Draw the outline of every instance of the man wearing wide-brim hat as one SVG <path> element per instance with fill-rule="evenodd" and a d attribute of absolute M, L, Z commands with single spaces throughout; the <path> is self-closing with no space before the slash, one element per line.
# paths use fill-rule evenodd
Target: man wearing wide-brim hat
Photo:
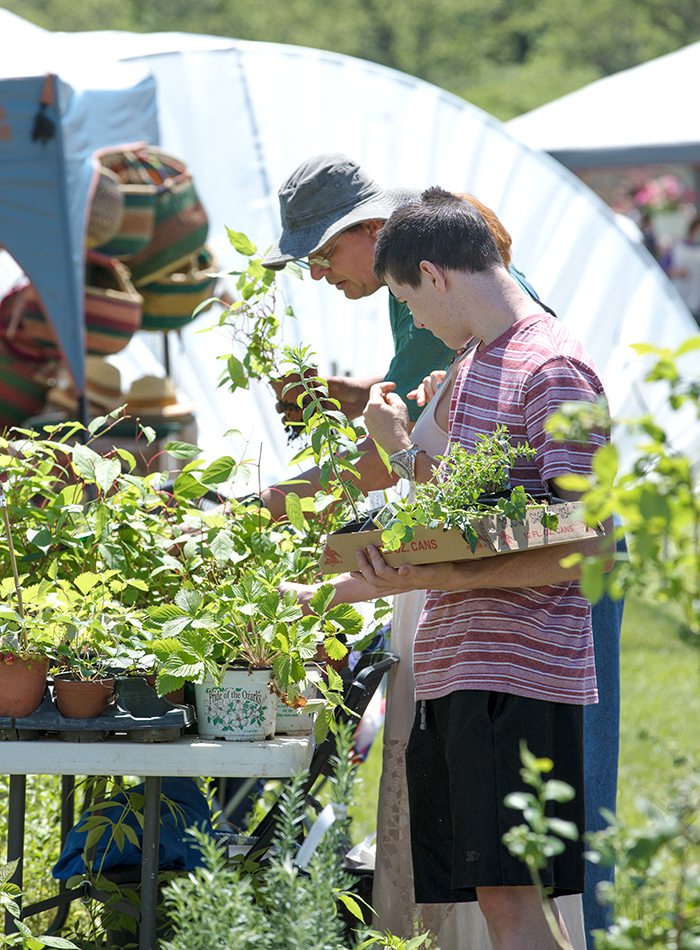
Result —
<path fill-rule="evenodd" d="M 303 163 L 288 177 L 279 190 L 282 233 L 262 262 L 265 267 L 278 270 L 294 260 L 307 266 L 314 281 L 324 279 L 353 301 L 371 295 L 385 285 L 374 276 L 373 265 L 376 240 L 385 222 L 396 208 L 418 198 L 419 192 L 406 189 L 384 190 L 364 172 L 356 162 L 339 152 L 314 156 Z M 394 381 L 398 395 L 404 399 L 431 371 L 444 367 L 454 354 L 428 330 L 417 328 L 407 307 L 389 295 L 389 313 L 395 353 L 384 377 L 328 377 L 329 392 L 350 419 L 362 414 L 372 384 L 383 379 Z M 369 487 L 383 488 L 392 482 L 370 441 L 360 447 L 365 453 L 358 466 Z M 278 406 L 290 420 L 298 419 L 293 393 L 281 397 L 287 379 L 274 384 L 280 402 Z M 308 486 L 296 486 L 295 491 L 310 495 L 319 488 L 314 472 L 304 474 L 309 480 Z M 265 492 L 265 502 L 274 512 L 278 506 L 283 515 L 283 495 Z M 409 401 L 409 413 L 414 420 L 421 410 L 415 401 Z"/>

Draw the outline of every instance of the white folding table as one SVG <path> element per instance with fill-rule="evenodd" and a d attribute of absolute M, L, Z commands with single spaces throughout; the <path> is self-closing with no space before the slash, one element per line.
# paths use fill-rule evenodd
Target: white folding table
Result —
<path fill-rule="evenodd" d="M 256 742 L 208 741 L 189 736 L 165 743 L 141 743 L 114 736 L 99 742 L 72 742 L 49 738 L 32 741 L 5 741 L 0 744 L 2 763 L 1 772 L 10 776 L 7 860 L 21 859 L 17 874 L 13 879 L 21 887 L 25 829 L 26 775 L 60 775 L 65 777 L 84 776 L 132 775 L 144 778 L 144 816 L 139 927 L 139 950 L 152 950 L 156 945 L 156 926 L 155 917 L 157 901 L 161 779 L 169 776 L 190 777 L 209 776 L 233 778 L 260 777 L 265 779 L 284 778 L 307 768 L 313 752 L 311 737 L 282 737 Z M 12 932 L 12 920 L 6 922 L 6 933 Z M 69 825 L 61 829 L 62 841 L 69 830 Z M 62 826 L 68 824 L 62 816 Z"/>

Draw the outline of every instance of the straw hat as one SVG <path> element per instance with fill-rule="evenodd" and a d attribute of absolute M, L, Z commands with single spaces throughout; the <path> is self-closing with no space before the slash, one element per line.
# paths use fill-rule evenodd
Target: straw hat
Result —
<path fill-rule="evenodd" d="M 85 391 L 90 408 L 102 412 L 110 412 L 126 402 L 121 387 L 121 376 L 119 368 L 108 362 L 101 356 L 87 356 L 85 360 Z M 62 365 L 57 372 L 52 388 L 48 391 L 47 402 L 51 405 L 72 412 L 77 411 L 77 394 L 72 376 L 66 366 Z"/>
<path fill-rule="evenodd" d="M 147 375 L 133 382 L 126 396 L 127 411 L 134 416 L 146 416 L 168 418 L 175 418 L 192 414 L 194 407 L 192 403 L 180 401 L 172 380 L 168 377 L 159 377 Z"/>

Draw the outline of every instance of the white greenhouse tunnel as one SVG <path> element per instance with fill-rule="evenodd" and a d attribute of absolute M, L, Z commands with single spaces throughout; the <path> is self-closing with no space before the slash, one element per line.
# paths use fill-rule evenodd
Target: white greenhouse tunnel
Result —
<path fill-rule="evenodd" d="M 668 413 L 663 388 L 643 383 L 644 363 L 628 346 L 641 340 L 674 349 L 695 332 L 695 324 L 670 282 L 646 251 L 616 224 L 614 215 L 587 187 L 553 159 L 516 141 L 500 122 L 461 99 L 423 81 L 365 61 L 318 50 L 194 35 L 95 32 L 82 34 L 44 33 L 42 51 L 51 50 L 53 64 L 89 56 L 136 63 L 155 78 L 160 146 L 188 162 L 210 219 L 210 243 L 223 270 L 235 269 L 240 260 L 227 242 L 225 227 L 245 232 L 263 251 L 279 233 L 277 187 L 298 164 L 316 152 L 342 151 L 354 158 L 383 185 L 421 187 L 437 184 L 452 190 L 472 192 L 497 212 L 513 237 L 513 259 L 545 300 L 583 341 L 600 369 L 616 417 L 650 412 L 659 423 L 670 425 L 676 447 L 700 459 L 700 429 Z M 179 391 L 196 405 L 200 445 L 209 456 L 227 453 L 257 459 L 262 445 L 261 478 L 264 483 L 287 476 L 291 451 L 274 407 L 275 397 L 265 385 L 233 395 L 218 387 L 219 357 L 229 344 L 216 333 L 200 332 L 212 316 L 201 316 L 171 345 L 172 373 Z M 321 371 L 365 375 L 384 372 L 392 352 L 385 289 L 360 302 L 348 302 L 331 287 L 283 275 L 280 283 L 297 319 L 285 321 L 285 340 L 309 343 L 317 354 Z M 115 360 L 126 384 L 145 372 L 162 373 L 160 340 L 141 332 Z M 700 356 L 686 358 L 688 375 L 700 376 Z M 225 435 L 233 427 L 242 435 Z"/>

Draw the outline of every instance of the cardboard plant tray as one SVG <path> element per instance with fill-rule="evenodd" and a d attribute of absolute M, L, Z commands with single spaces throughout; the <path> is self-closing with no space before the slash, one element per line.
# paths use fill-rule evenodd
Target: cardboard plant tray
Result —
<path fill-rule="evenodd" d="M 35 740 L 47 735 L 56 735 L 67 741 L 90 742 L 101 741 L 111 735 L 119 734 L 135 742 L 164 742 L 177 740 L 194 721 L 194 713 L 190 705 L 175 705 L 157 695 L 142 677 L 116 677 L 115 700 L 102 715 L 87 719 L 76 719 L 63 717 L 54 703 L 51 687 L 47 687 L 42 703 L 30 716 L 19 718 L 0 717 L 0 740 Z"/>
<path fill-rule="evenodd" d="M 534 505 L 528 508 L 523 523 L 517 523 L 497 513 L 485 515 L 471 522 L 479 538 L 474 552 L 458 527 L 450 529 L 415 527 L 413 540 L 403 543 L 397 551 L 382 551 L 385 561 L 394 568 L 406 563 L 419 564 L 482 558 L 601 536 L 602 528 L 591 528 L 584 523 L 581 503 L 553 500 L 545 506 L 547 510 L 558 517 L 557 529 L 545 528 L 541 522 L 543 505 Z M 369 519 L 363 522 L 354 522 L 329 535 L 319 565 L 321 573 L 341 573 L 356 569 L 355 553 L 371 544 L 381 549 L 382 530 L 373 527 Z M 363 527 L 369 523 L 369 531 Z"/>

